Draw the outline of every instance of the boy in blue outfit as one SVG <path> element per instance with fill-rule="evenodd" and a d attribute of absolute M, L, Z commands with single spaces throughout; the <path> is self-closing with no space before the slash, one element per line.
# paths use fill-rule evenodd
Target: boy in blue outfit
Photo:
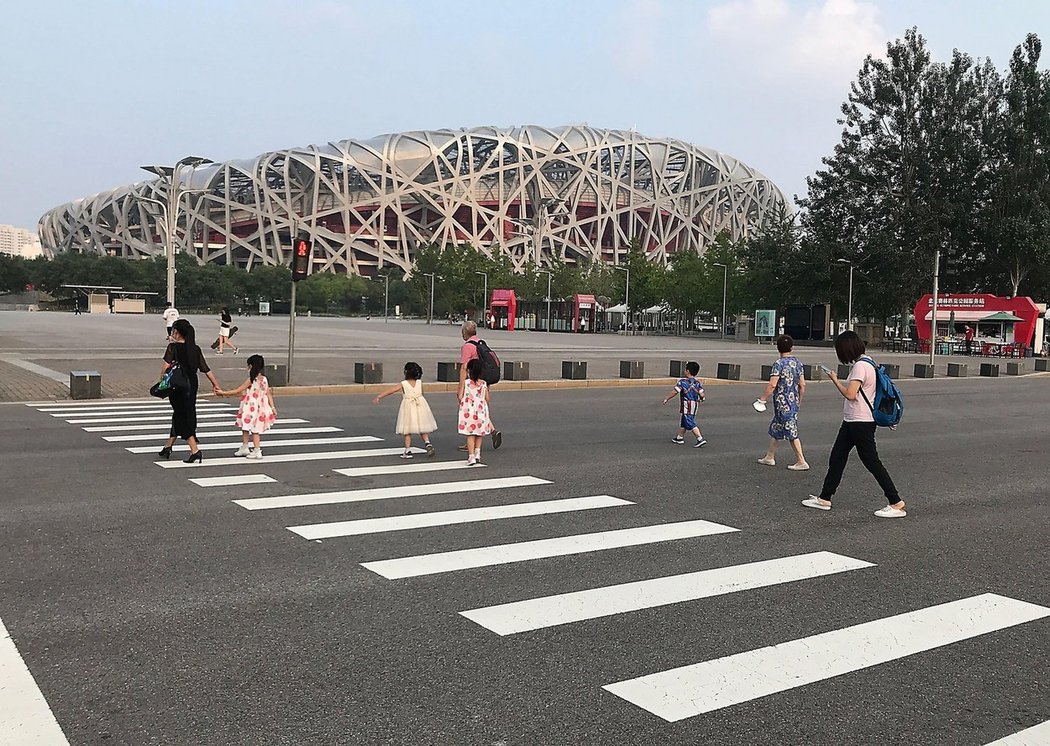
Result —
<path fill-rule="evenodd" d="M 700 365 L 695 362 L 688 362 L 686 366 L 687 376 L 679 380 L 674 389 L 663 401 L 664 406 L 677 395 L 680 399 L 681 424 L 677 434 L 671 441 L 676 444 L 684 444 L 684 435 L 687 430 L 691 431 L 698 440 L 693 448 L 701 448 L 707 444 L 695 422 L 695 417 L 698 411 L 699 405 L 705 398 L 703 384 L 696 376 L 700 370 Z"/>

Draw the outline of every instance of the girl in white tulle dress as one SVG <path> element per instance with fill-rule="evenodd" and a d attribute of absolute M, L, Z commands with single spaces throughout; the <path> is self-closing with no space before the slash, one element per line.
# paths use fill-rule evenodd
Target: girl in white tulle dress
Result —
<path fill-rule="evenodd" d="M 404 369 L 404 379 L 400 385 L 383 392 L 374 398 L 373 403 L 378 404 L 384 398 L 401 392 L 403 396 L 395 427 L 395 432 L 404 436 L 404 452 L 399 456 L 403 459 L 413 459 L 411 448 L 413 435 L 420 434 L 428 457 L 435 455 L 435 450 L 430 441 L 430 433 L 437 429 L 435 418 L 423 394 L 423 387 L 421 382 L 422 368 L 416 362 L 407 362 Z"/>

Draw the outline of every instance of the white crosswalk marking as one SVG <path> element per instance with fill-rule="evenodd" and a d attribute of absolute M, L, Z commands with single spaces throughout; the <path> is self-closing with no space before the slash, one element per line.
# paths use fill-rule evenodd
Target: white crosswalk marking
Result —
<path fill-rule="evenodd" d="M 274 427 L 267 431 L 266 438 L 278 434 L 282 436 L 296 434 L 317 434 L 343 432 L 342 428 L 326 426 L 322 427 L 288 428 Z M 116 443 L 142 441 L 156 441 L 157 445 L 165 440 L 168 434 L 166 430 L 160 429 L 157 432 L 138 434 L 111 436 L 103 436 L 103 440 Z M 241 431 L 235 428 L 231 430 L 219 432 L 198 432 L 196 437 L 200 440 L 207 438 L 223 438 L 240 437 Z"/>
<path fill-rule="evenodd" d="M 343 475 L 351 477 L 377 476 L 395 474 L 430 472 L 484 467 L 484 464 L 477 464 L 473 467 L 469 466 L 465 460 L 450 461 L 394 464 L 383 466 L 335 469 L 334 471 Z"/>
<path fill-rule="evenodd" d="M 1050 745 L 1050 721 L 1046 721 L 988 744 L 985 746 L 1046 746 Z"/>
<path fill-rule="evenodd" d="M 533 516 L 602 508 L 633 505 L 635 503 L 606 495 L 591 496 L 507 505 L 403 515 L 387 517 L 287 527 L 290 531 L 311 540 L 370 534 L 511 518 Z"/>
<path fill-rule="evenodd" d="M 87 408 L 108 406 L 117 407 L 148 405 L 156 405 L 158 399 L 154 397 L 147 398 L 121 399 L 61 400 L 42 402 L 24 402 L 25 406 L 38 409 L 52 407 L 83 407 Z"/>
<path fill-rule="evenodd" d="M 742 653 L 627 680 L 604 686 L 605 690 L 668 721 L 673 722 L 905 657 L 981 635 L 1050 616 L 1050 609 L 994 594 L 984 594 Z"/>
<path fill-rule="evenodd" d="M 436 495 L 543 485 L 550 484 L 549 481 L 530 476 L 472 480 L 429 484 L 406 485 L 391 487 L 352 490 L 236 500 L 235 503 L 249 510 L 257 510 L 347 503 L 407 497 Z"/>
<path fill-rule="evenodd" d="M 690 521 L 600 532 L 431 554 L 362 563 L 363 567 L 389 579 L 413 577 L 562 556 L 733 532 L 737 529 L 703 520 Z"/>
<path fill-rule="evenodd" d="M 281 454 L 267 455 L 264 442 L 263 447 L 264 456 L 263 461 L 267 463 L 278 463 L 359 458 L 386 456 L 395 456 L 403 453 L 404 449 L 399 447 L 395 448 L 369 449 L 306 453 Z M 245 459 L 241 457 L 207 459 L 200 463 L 188 464 L 181 461 L 155 461 L 154 463 L 163 468 L 196 468 L 240 465 L 245 463 Z M 415 449 L 415 453 L 422 453 L 421 449 Z M 261 463 L 257 461 L 248 463 Z"/>
<path fill-rule="evenodd" d="M 463 616 L 502 636 L 643 609 L 651 608 L 870 567 L 871 563 L 827 552 L 805 554 L 603 587 L 509 603 L 462 612 Z"/>
<path fill-rule="evenodd" d="M 132 424 L 86 427 L 81 428 L 86 432 L 111 432 L 144 431 L 158 431 L 162 433 L 170 428 L 170 415 L 165 422 L 160 422 L 148 424 Z M 233 425 L 232 421 L 206 421 L 197 423 L 198 430 L 204 428 L 229 428 Z M 307 424 L 310 420 L 295 418 L 277 419 L 274 424 Z"/>
<path fill-rule="evenodd" d="M 271 477 L 261 474 L 250 474 L 245 475 L 199 478 L 190 479 L 189 481 L 201 487 L 232 486 L 266 483 L 275 483 L 278 481 Z"/>
<path fill-rule="evenodd" d="M 149 408 L 128 409 L 78 410 L 62 410 L 48 413 L 53 417 L 60 418 L 135 416 L 147 416 L 153 414 L 172 414 L 170 405 L 165 404 Z M 209 405 L 200 405 L 196 408 L 198 412 L 205 411 L 226 411 L 232 413 L 236 413 L 236 408 L 222 404 L 213 404 Z"/>
<path fill-rule="evenodd" d="M 139 423 L 170 421 L 171 415 L 170 410 L 167 414 L 121 417 L 93 417 L 85 419 L 66 419 L 67 423 L 77 425 L 94 425 L 124 423 L 132 424 Z M 216 413 L 198 413 L 197 420 L 221 418 L 231 424 L 235 414 L 233 410 Z"/>
<path fill-rule="evenodd" d="M 4 623 L 0 618 L 0 742 L 7 744 L 36 744 L 51 746 L 68 746 L 68 742 L 36 682 L 17 649 Z"/>
<path fill-rule="evenodd" d="M 268 431 L 261 444 L 266 454 L 269 448 L 293 446 L 307 446 L 362 443 L 371 442 L 380 442 L 384 439 L 373 436 L 353 436 L 322 438 L 311 438 L 276 440 L 270 440 Z M 241 447 L 241 440 L 218 443 L 200 443 L 200 449 L 205 451 L 220 450 L 229 450 L 234 451 Z M 124 448 L 129 452 L 138 454 L 151 453 L 157 450 L 157 446 L 138 446 Z M 189 446 L 185 444 L 173 446 L 173 451 L 189 452 Z"/>

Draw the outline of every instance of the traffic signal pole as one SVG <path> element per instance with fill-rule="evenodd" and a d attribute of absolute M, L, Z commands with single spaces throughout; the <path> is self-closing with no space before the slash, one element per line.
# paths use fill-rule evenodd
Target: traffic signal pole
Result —
<path fill-rule="evenodd" d="M 294 349 L 296 306 L 296 287 L 297 283 L 293 280 L 291 283 L 290 308 L 289 333 L 287 367 L 287 379 L 286 384 L 291 386 L 292 380 Z"/>
<path fill-rule="evenodd" d="M 289 334 L 287 372 L 287 384 L 291 385 L 293 372 L 295 323 L 296 315 L 296 286 L 298 281 L 308 276 L 310 267 L 310 260 L 312 252 L 308 238 L 304 235 L 299 235 L 294 239 L 291 263 L 291 282 L 290 305 Z"/>

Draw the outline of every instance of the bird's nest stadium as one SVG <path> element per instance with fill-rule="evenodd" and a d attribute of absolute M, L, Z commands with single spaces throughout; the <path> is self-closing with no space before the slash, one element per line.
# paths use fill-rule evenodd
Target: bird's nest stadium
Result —
<path fill-rule="evenodd" d="M 619 262 L 635 240 L 654 261 L 667 262 L 679 251 L 701 252 L 722 230 L 739 239 L 787 204 L 782 192 L 757 170 L 727 155 L 677 140 L 585 126 L 525 127 L 418 131 L 269 152 L 252 159 L 189 165 L 157 178 L 89 196 L 52 209 L 40 219 L 39 231 L 43 246 L 55 252 L 99 252 L 137 259 L 164 253 L 170 181 L 177 178 L 175 248 L 206 262 L 250 268 L 265 264 L 288 264 L 293 235 L 305 231 L 314 247 L 314 270 L 370 276 L 391 264 L 410 271 L 417 247 L 467 243 L 487 253 L 508 255 L 519 270 L 531 259 L 543 267 L 558 258 L 568 263 Z"/>

